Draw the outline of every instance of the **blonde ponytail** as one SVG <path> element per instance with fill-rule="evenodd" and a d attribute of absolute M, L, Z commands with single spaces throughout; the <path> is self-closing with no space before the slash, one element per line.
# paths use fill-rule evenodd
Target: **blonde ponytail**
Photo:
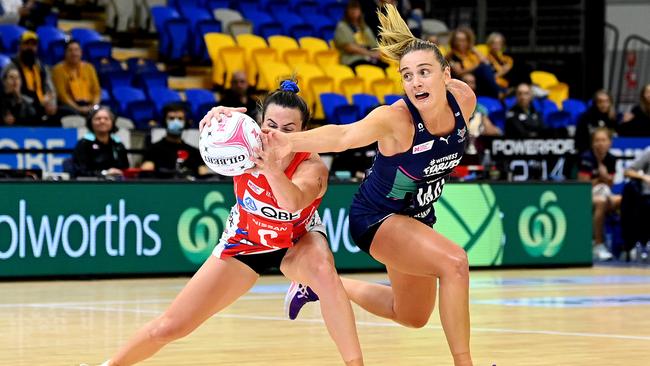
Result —
<path fill-rule="evenodd" d="M 437 47 L 433 43 L 416 38 L 412 33 L 394 5 L 387 3 L 384 7 L 386 11 L 385 15 L 380 8 L 377 12 L 380 23 L 379 32 L 378 50 L 386 57 L 397 62 L 406 54 L 412 51 L 421 50 L 433 50 L 437 59 L 443 68 L 448 66 L 448 63 Z"/>

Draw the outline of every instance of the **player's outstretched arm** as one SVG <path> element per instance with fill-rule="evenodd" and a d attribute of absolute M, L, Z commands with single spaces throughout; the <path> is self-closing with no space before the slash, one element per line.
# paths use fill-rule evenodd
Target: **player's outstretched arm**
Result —
<path fill-rule="evenodd" d="M 273 135 L 277 142 L 279 156 L 285 156 L 292 152 L 311 152 L 315 153 L 338 152 L 369 145 L 384 138 L 392 136 L 393 125 L 389 122 L 395 118 L 400 118 L 401 114 L 390 106 L 382 106 L 377 108 L 360 121 L 345 125 L 328 125 L 307 131 L 288 134 L 273 130 L 264 132 Z"/>

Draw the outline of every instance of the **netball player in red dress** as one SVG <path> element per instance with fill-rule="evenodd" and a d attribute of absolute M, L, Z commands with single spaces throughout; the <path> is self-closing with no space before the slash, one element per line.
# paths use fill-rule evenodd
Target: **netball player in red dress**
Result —
<path fill-rule="evenodd" d="M 234 185 L 237 202 L 231 211 L 226 228 L 213 253 L 191 279 L 165 312 L 141 328 L 105 365 L 131 365 L 150 357 L 167 344 L 189 334 L 205 321 L 243 295 L 254 285 L 260 274 L 270 268 L 277 267 L 290 279 L 307 285 L 320 295 L 321 311 L 328 330 L 346 365 L 364 365 L 351 306 L 334 266 L 333 259 L 316 209 L 327 188 L 328 170 L 317 154 L 297 153 L 278 159 L 273 149 L 258 150 L 255 173 L 234 177 Z M 304 130 L 309 119 L 309 110 L 303 99 L 297 95 L 298 87 L 294 81 L 284 81 L 279 89 L 267 96 L 261 108 L 262 127 L 290 133 Z M 217 107 L 212 112 L 219 119 L 235 110 L 242 112 L 246 110 Z M 269 140 L 262 136 L 263 147 Z M 218 363 L 218 354 L 213 358 Z"/>

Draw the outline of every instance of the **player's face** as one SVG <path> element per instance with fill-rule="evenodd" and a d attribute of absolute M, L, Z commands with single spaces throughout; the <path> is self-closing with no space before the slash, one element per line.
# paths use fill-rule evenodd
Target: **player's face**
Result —
<path fill-rule="evenodd" d="M 449 68 L 442 69 L 440 64 L 437 60 L 433 51 L 424 50 L 410 52 L 403 56 L 400 62 L 400 70 L 404 91 L 412 103 L 419 108 L 424 108 L 432 105 L 433 102 L 445 97 L 446 93 L 446 85 L 451 79 Z"/>
<path fill-rule="evenodd" d="M 594 151 L 601 154 L 605 154 L 610 149 L 611 145 L 611 141 L 607 133 L 603 132 L 604 131 L 599 131 L 594 134 L 592 144 Z"/>
<path fill-rule="evenodd" d="M 300 112 L 297 108 L 289 108 L 280 106 L 276 104 L 269 104 L 264 115 L 264 119 L 262 123 L 262 128 L 276 129 L 286 133 L 298 132 L 302 130 L 303 124 L 301 120 L 302 116 Z"/>

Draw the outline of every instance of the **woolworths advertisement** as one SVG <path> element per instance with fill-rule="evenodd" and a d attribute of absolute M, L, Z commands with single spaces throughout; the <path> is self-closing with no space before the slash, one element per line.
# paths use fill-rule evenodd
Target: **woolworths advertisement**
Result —
<path fill-rule="evenodd" d="M 73 182 L 29 183 L 0 183 L 0 277 L 56 276 L 130 274 L 193 273 L 208 256 L 223 231 L 230 209 L 235 202 L 231 183 L 136 183 Z M 435 207 L 438 220 L 434 228 L 468 251 L 471 267 L 494 267 L 536 265 L 587 265 L 591 263 L 591 200 L 589 184 L 448 184 Z M 377 270 L 383 267 L 359 249 L 349 235 L 348 209 L 357 184 L 330 185 L 319 211 L 339 270 Z"/>

